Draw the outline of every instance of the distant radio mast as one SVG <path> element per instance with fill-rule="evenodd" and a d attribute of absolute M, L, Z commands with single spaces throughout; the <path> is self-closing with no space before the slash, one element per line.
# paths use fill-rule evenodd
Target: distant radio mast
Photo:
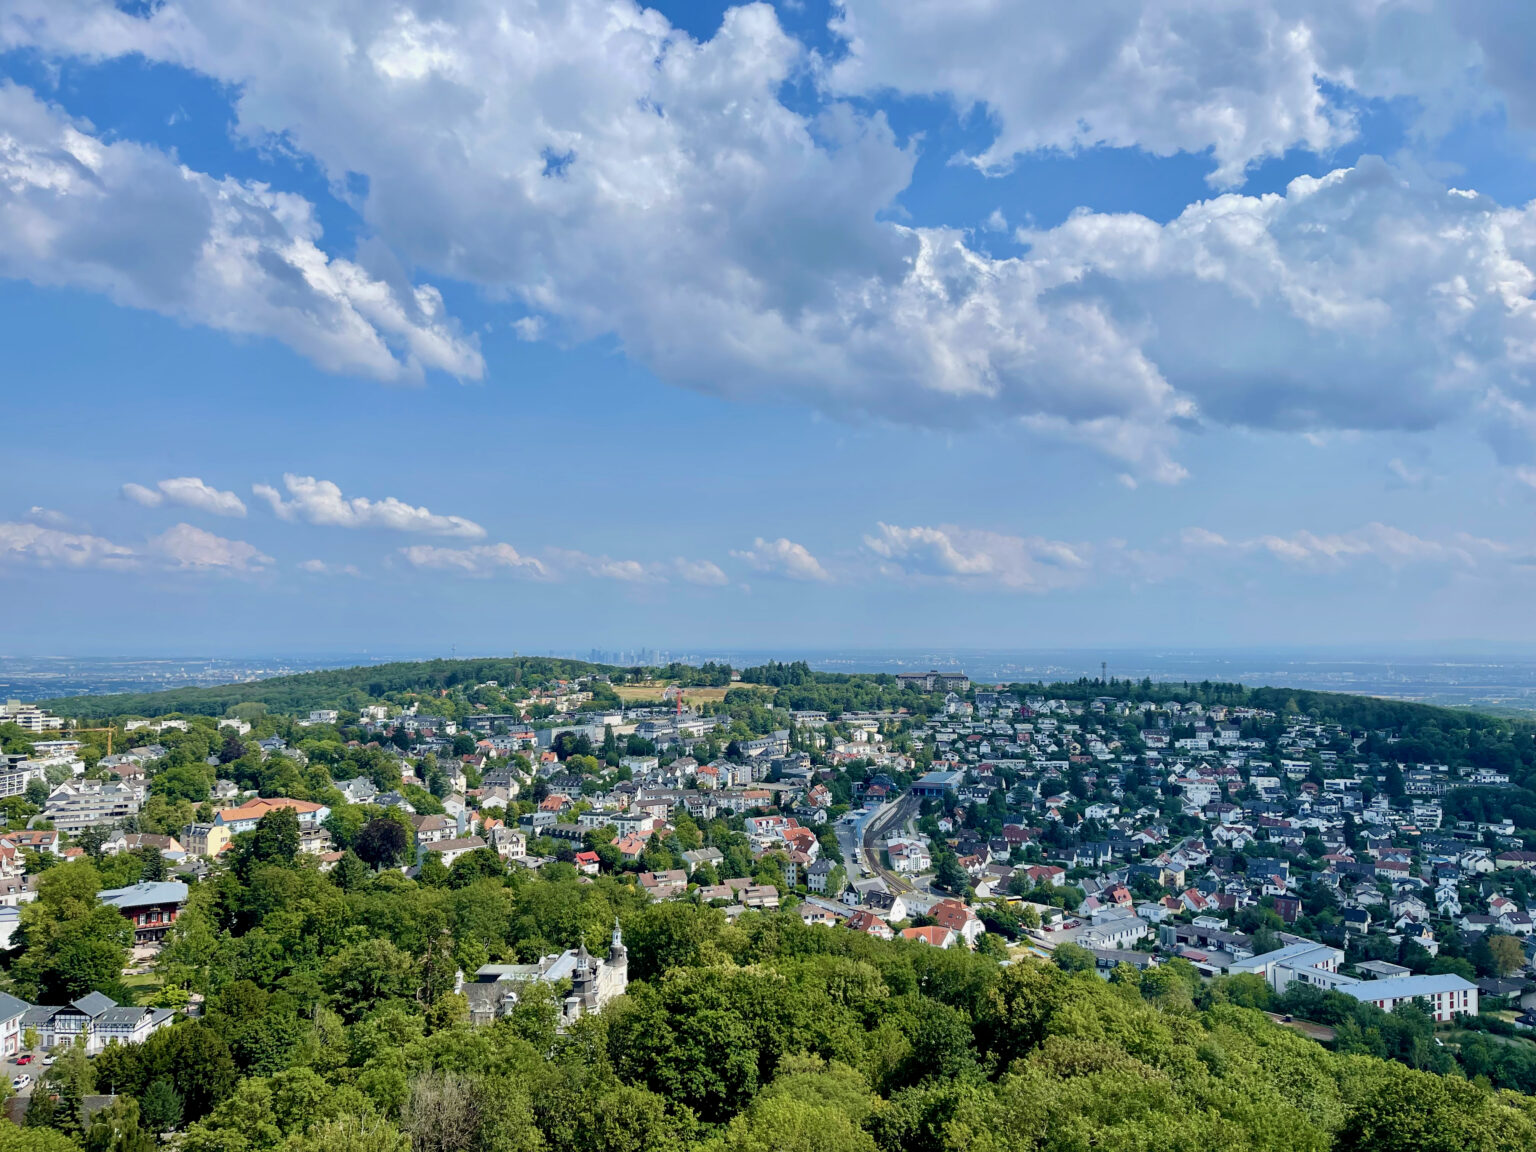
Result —
<path fill-rule="evenodd" d="M 1108 681 L 1107 676 L 1107 661 L 1101 661 L 1101 682 L 1107 685 Z"/>

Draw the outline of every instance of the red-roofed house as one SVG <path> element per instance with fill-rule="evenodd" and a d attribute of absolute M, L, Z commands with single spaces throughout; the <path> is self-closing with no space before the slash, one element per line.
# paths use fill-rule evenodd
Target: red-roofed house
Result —
<path fill-rule="evenodd" d="M 957 942 L 958 936 L 953 930 L 937 925 L 909 928 L 902 931 L 901 935 L 904 939 L 916 941 L 940 948 L 950 948 Z"/>

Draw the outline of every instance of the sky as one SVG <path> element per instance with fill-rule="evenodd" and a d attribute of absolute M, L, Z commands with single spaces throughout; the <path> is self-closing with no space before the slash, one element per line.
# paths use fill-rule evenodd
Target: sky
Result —
<path fill-rule="evenodd" d="M 933 0 L 637 5 L 620 0 L 4 0 L 0 19 L 0 654 L 533 651 L 627 648 L 1248 646 L 1479 647 L 1536 642 L 1536 73 L 1536 7 L 1499 0 Z"/>

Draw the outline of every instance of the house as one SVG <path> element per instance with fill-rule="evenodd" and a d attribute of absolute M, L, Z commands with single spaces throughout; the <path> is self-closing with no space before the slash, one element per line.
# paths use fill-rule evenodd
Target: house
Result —
<path fill-rule="evenodd" d="M 656 873 L 646 872 L 641 873 L 638 878 L 642 889 L 656 900 L 675 899 L 683 894 L 687 886 L 687 873 L 679 869 Z"/>
<path fill-rule="evenodd" d="M 872 889 L 865 893 L 862 904 L 865 909 L 888 920 L 897 921 L 908 919 L 911 914 L 910 908 L 902 894 L 893 894 L 882 889 Z"/>
<path fill-rule="evenodd" d="M 32 1006 L 23 1001 L 6 993 L 0 993 L 0 1059 L 13 1060 L 20 1053 L 23 1034 L 22 1020 Z"/>
<path fill-rule="evenodd" d="M 902 930 L 900 934 L 904 939 L 918 942 L 940 948 L 951 948 L 959 938 L 953 930 L 939 925 L 932 925 L 923 927 L 915 927 Z"/>
<path fill-rule="evenodd" d="M 456 838 L 458 834 L 457 823 L 442 815 L 418 815 L 408 817 L 415 830 L 417 842 L 420 846 Z"/>
<path fill-rule="evenodd" d="M 152 848 L 167 860 L 180 860 L 186 857 L 186 850 L 176 838 L 168 835 L 119 832 L 101 844 L 101 850 L 104 855 L 112 855 L 124 852 L 136 852 L 146 848 Z"/>
<path fill-rule="evenodd" d="M 821 858 L 814 861 L 806 870 L 806 887 L 812 892 L 835 897 L 840 894 L 843 884 L 834 878 L 834 874 L 841 876 L 841 866 L 825 858 Z"/>
<path fill-rule="evenodd" d="M 620 928 L 616 920 L 608 954 L 602 959 L 591 956 L 584 943 L 579 948 L 545 956 L 533 964 L 487 964 L 478 969 L 472 982 L 461 982 L 456 990 L 464 995 L 469 1005 L 469 1017 L 471 1025 L 484 1026 L 510 1015 L 518 1002 L 520 987 L 534 981 L 555 986 L 569 979 L 570 991 L 562 1003 L 559 1026 L 563 1029 L 583 1016 L 599 1011 L 628 988 L 627 953 Z"/>
<path fill-rule="evenodd" d="M 614 841 L 614 846 L 625 860 L 637 861 L 645 850 L 645 840 L 635 835 L 628 835 Z"/>
<path fill-rule="evenodd" d="M 574 862 L 579 872 L 588 875 L 598 875 L 601 864 L 600 858 L 595 851 L 583 851 L 576 853 Z"/>
<path fill-rule="evenodd" d="M 435 854 L 445 867 L 450 867 L 459 858 L 481 848 L 487 847 L 486 841 L 477 835 L 467 837 L 439 840 L 422 846 L 423 852 Z"/>
<path fill-rule="evenodd" d="M 894 934 L 888 923 L 879 917 L 864 909 L 858 909 L 850 914 L 846 923 L 847 927 L 855 931 L 859 931 L 883 940 L 891 940 Z"/>
<path fill-rule="evenodd" d="M 909 839 L 894 839 L 887 842 L 886 850 L 892 870 L 905 873 L 919 873 L 927 870 L 932 866 L 928 846 L 921 841 Z"/>
<path fill-rule="evenodd" d="M 964 943 L 967 948 L 974 948 L 977 940 L 985 930 L 980 920 L 970 908 L 960 901 L 953 899 L 946 899 L 936 902 L 926 914 L 939 925 L 953 931 Z"/>
<path fill-rule="evenodd" d="M 29 829 L 7 833 L 4 839 L 15 846 L 17 850 L 61 855 L 58 831 L 51 830 L 33 830 Z"/>
<path fill-rule="evenodd" d="M 40 1048 L 46 1049 L 81 1042 L 88 1055 L 94 1055 L 111 1043 L 140 1044 L 156 1031 L 172 1022 L 175 1014 L 172 1009 L 122 1006 L 103 993 L 93 992 L 61 1007 L 51 1006 L 30 1007 L 21 1017 L 21 1030 L 32 1029 L 37 1033 Z"/>
<path fill-rule="evenodd" d="M 487 834 L 490 844 L 503 859 L 521 859 L 527 856 L 527 839 L 520 831 L 499 824 L 488 830 Z"/>
<path fill-rule="evenodd" d="M 101 891 L 98 896 L 102 903 L 117 908 L 134 924 L 134 946 L 156 946 L 160 944 L 187 901 L 188 885 L 179 881 L 139 882 L 128 887 Z"/>
<path fill-rule="evenodd" d="M 273 810 L 294 810 L 301 831 L 318 827 L 331 815 L 327 805 L 283 797 L 275 798 L 256 798 L 248 800 L 240 806 L 216 810 L 209 825 L 190 825 L 181 838 L 190 852 L 209 857 L 216 857 L 226 849 L 234 836 L 253 830 L 262 817 Z M 202 850 L 193 847 L 194 841 Z"/>
<path fill-rule="evenodd" d="M 820 926 L 831 927 L 837 923 L 837 916 L 828 909 L 808 901 L 801 904 L 798 910 L 802 922 L 808 926 Z"/>

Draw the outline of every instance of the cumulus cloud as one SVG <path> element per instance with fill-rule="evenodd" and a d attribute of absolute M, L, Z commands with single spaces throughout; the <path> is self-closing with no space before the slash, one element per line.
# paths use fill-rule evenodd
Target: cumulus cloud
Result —
<path fill-rule="evenodd" d="M 1291 566 L 1316 571 L 1340 570 L 1358 561 L 1372 560 L 1394 570 L 1422 564 L 1449 565 L 1471 570 L 1487 562 L 1510 559 L 1514 553 L 1508 544 L 1460 532 L 1444 540 L 1429 539 L 1390 525 L 1374 522 L 1345 532 L 1319 534 L 1304 529 L 1287 535 L 1267 534 L 1235 540 L 1201 527 L 1184 529 L 1179 539 L 1186 548 L 1199 552 L 1266 555 Z"/>
<path fill-rule="evenodd" d="M 412 506 L 392 496 L 377 501 L 362 497 L 346 498 L 335 482 L 287 473 L 283 480 L 289 499 L 272 486 L 261 484 L 253 485 L 254 494 L 266 501 L 279 518 L 291 521 L 300 520 L 314 525 L 351 528 L 370 528 L 449 537 L 480 538 L 486 535 L 485 528 L 463 517 L 433 514 L 425 507 Z"/>
<path fill-rule="evenodd" d="M 74 526 L 72 518 L 57 510 L 37 505 L 33 505 L 26 514 L 26 518 L 34 523 L 54 528 L 66 528 Z"/>
<path fill-rule="evenodd" d="M 227 539 L 181 522 L 137 548 L 87 534 L 67 532 L 30 523 L 0 522 L 0 563 L 11 562 L 33 566 L 123 571 L 137 568 L 247 573 L 260 571 L 274 561 L 248 542 Z"/>
<path fill-rule="evenodd" d="M 10 562 L 45 567 L 124 569 L 135 565 L 133 549 L 96 536 L 69 532 L 32 523 L 0 522 L 0 563 Z"/>
<path fill-rule="evenodd" d="M 803 581 L 830 582 L 832 577 L 817 559 L 804 546 L 785 538 L 769 540 L 758 537 L 751 549 L 731 552 L 731 556 L 748 564 L 757 571 Z"/>
<path fill-rule="evenodd" d="M 498 572 L 503 572 L 535 578 L 548 578 L 550 574 L 547 568 L 537 559 L 523 555 L 509 543 L 499 543 L 465 548 L 450 548 L 428 545 L 414 545 L 401 549 L 401 555 L 415 568 L 443 571 L 454 571 L 473 576 L 488 576 Z"/>
<path fill-rule="evenodd" d="M 417 379 L 428 367 L 466 377 L 479 377 L 484 369 L 477 349 L 456 331 L 435 288 L 390 285 L 352 262 L 328 256 L 319 246 L 320 230 L 312 205 L 300 197 L 230 178 L 218 179 L 192 171 L 161 151 L 129 141 L 107 141 L 22 87 L 0 82 L 0 276 L 102 292 L 117 302 L 238 334 L 276 338 L 327 369 L 392 380 Z"/>
<path fill-rule="evenodd" d="M 1353 136 L 1353 118 L 1330 105 L 1319 86 L 1331 79 L 1326 54 L 1303 6 L 1263 0 L 1237 5 L 1217 0 L 1185 0 L 1173 3 L 1068 5 L 987 0 L 959 5 L 938 0 L 909 0 L 900 4 L 847 0 L 832 27 L 848 41 L 849 53 L 830 70 L 839 91 L 863 93 L 886 89 L 946 96 L 961 107 L 984 104 L 999 125 L 995 141 L 973 161 L 985 171 L 1005 170 L 1019 152 L 1099 146 L 1140 147 L 1160 155 L 1211 150 L 1217 163 L 1212 179 L 1228 185 L 1238 182 L 1248 164 L 1298 146 L 1321 152 Z M 1362 4 L 1332 0 L 1357 18 Z"/>
<path fill-rule="evenodd" d="M 699 561 L 685 559 L 680 557 L 674 560 L 673 564 L 678 577 L 687 583 L 704 586 L 719 586 L 729 583 L 729 577 L 719 566 L 709 560 Z"/>
<path fill-rule="evenodd" d="M 241 517 L 246 515 L 246 506 L 234 492 L 218 490 L 197 477 L 179 477 L 159 481 L 153 489 L 133 482 L 122 485 L 122 494 L 128 499 L 148 507 L 156 507 L 167 504 L 189 507 L 219 515 Z"/>
<path fill-rule="evenodd" d="M 994 583 L 1012 589 L 1043 591 L 1082 583 L 1091 572 L 1089 548 L 1035 536 L 1017 536 L 950 525 L 905 527 L 879 523 L 877 533 L 864 537 L 865 546 L 880 559 L 887 574 Z"/>
<path fill-rule="evenodd" d="M 148 541 L 148 551 L 174 568 L 207 571 L 217 570 L 246 573 L 258 571 L 273 563 L 273 559 L 248 542 L 224 538 L 186 523 L 180 523 Z"/>
<path fill-rule="evenodd" d="M 303 572 L 318 575 L 359 577 L 363 574 L 356 565 L 348 564 L 337 564 L 317 559 L 308 559 L 300 562 L 297 566 Z"/>
<path fill-rule="evenodd" d="M 463 548 L 449 548 L 421 545 L 401 549 L 401 554 L 412 567 L 459 572 L 478 577 L 506 573 L 545 580 L 596 579 L 631 584 L 660 584 L 676 578 L 692 584 L 715 585 L 727 583 L 729 578 L 712 562 L 679 558 L 671 562 L 648 562 L 590 554 L 580 550 L 551 547 L 534 556 L 523 553 L 507 542 Z"/>
<path fill-rule="evenodd" d="M 1118 144 L 1159 152 L 1213 150 L 1217 183 L 1232 184 L 1252 162 L 1298 147 L 1326 151 L 1356 131 L 1327 88 L 1468 108 L 1489 83 L 1511 104 L 1531 85 L 1506 28 L 1481 5 L 1367 0 L 1196 0 L 1080 6 L 847 2 L 836 19 L 850 52 L 826 71 L 762 4 L 730 9 L 713 38 L 698 42 L 629 0 L 451 0 L 363 6 L 344 0 L 191 0 L 123 9 L 104 0 L 12 0 L 0 22 L 0 42 L 105 58 L 133 54 L 205 73 L 236 91 L 237 128 L 248 141 L 303 152 L 340 187 L 367 180 L 356 203 L 374 237 L 405 265 L 474 285 L 516 308 L 520 335 L 611 339 L 667 380 L 730 397 L 803 401 L 829 413 L 948 427 L 1007 425 L 1088 445 L 1116 461 L 1130 480 L 1179 481 L 1178 434 L 1194 423 L 1303 431 L 1433 427 L 1479 414 L 1508 464 L 1536 464 L 1531 374 L 1536 208 L 1508 208 L 1373 159 L 1267 196 L 1228 195 L 1193 205 L 1170 222 L 1084 211 L 1055 229 L 1019 232 L 1026 254 L 1002 260 L 975 250 L 963 230 L 903 225 L 892 211 L 917 158 L 864 99 L 785 105 L 785 83 L 820 68 L 832 93 L 941 92 L 988 109 L 999 137 L 977 162 L 994 169 L 1022 150 Z M 430 294 L 323 254 L 308 204 L 276 192 L 187 172 L 152 150 L 101 140 L 12 89 L 22 157 L 0 202 L 28 215 L 17 235 L 65 236 L 39 256 L 23 246 L 16 275 L 52 276 L 223 327 L 273 331 L 322 363 L 391 378 L 417 365 L 476 375 L 480 365 Z M 76 224 L 104 195 L 146 187 L 138 229 Z M 153 281 L 120 252 L 139 243 L 161 255 Z"/>
<path fill-rule="evenodd" d="M 1042 0 L 914 0 L 896 5 L 871 0 L 844 0 L 831 23 L 848 49 L 829 70 L 829 82 L 840 92 L 868 95 L 888 90 L 946 98 L 962 111 L 983 107 L 997 133 L 987 149 L 968 159 L 987 172 L 1005 170 L 1020 153 L 1105 146 L 1138 148 L 1160 155 L 1210 152 L 1212 184 L 1234 186 L 1254 163 L 1300 148 L 1322 153 L 1358 136 L 1359 125 L 1343 92 L 1368 100 L 1408 98 L 1419 111 L 1419 134 L 1437 136 L 1461 117 L 1500 108 L 1520 127 L 1536 125 L 1536 84 L 1527 63 L 1532 27 L 1528 6 L 1491 0 L 1156 0 L 1074 6 Z"/>

